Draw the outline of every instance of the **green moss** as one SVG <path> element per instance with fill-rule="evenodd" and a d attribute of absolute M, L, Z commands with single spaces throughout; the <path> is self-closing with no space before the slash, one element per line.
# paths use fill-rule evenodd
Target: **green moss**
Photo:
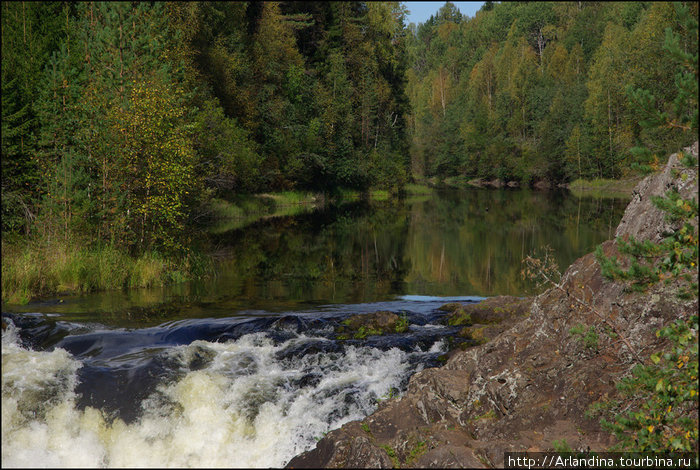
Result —
<path fill-rule="evenodd" d="M 553 448 L 555 452 L 562 453 L 568 453 L 573 452 L 573 451 L 570 446 L 565 439 L 560 439 L 562 440 L 554 440 L 552 443 Z"/>
<path fill-rule="evenodd" d="M 448 303 L 443 305 L 438 308 L 438 310 L 449 312 L 453 312 L 464 307 L 463 306 L 462 304 L 457 302 L 451 302 L 453 303 Z"/>
<path fill-rule="evenodd" d="M 383 333 L 382 330 L 369 327 L 361 326 L 354 335 L 355 340 L 356 339 L 364 339 L 369 336 L 377 335 L 381 335 Z"/>
<path fill-rule="evenodd" d="M 427 451 L 427 444 L 425 441 L 421 441 L 416 444 L 416 446 L 412 448 L 409 454 L 404 463 L 405 465 L 409 465 Z"/>
<path fill-rule="evenodd" d="M 586 347 L 593 350 L 598 351 L 598 341 L 599 337 L 593 325 L 588 328 L 582 324 L 577 324 L 569 330 L 570 335 L 577 337 L 578 340 L 583 342 Z"/>
<path fill-rule="evenodd" d="M 402 333 L 407 331 L 409 326 L 409 322 L 406 316 L 407 315 L 401 315 L 395 326 L 395 332 L 398 333 Z"/>
<path fill-rule="evenodd" d="M 448 325 L 453 326 L 468 326 L 472 324 L 471 315 L 465 311 L 461 308 L 452 313 L 448 318 Z"/>
<path fill-rule="evenodd" d="M 380 318 L 371 314 L 365 315 L 356 315 L 342 321 L 336 330 L 337 339 L 347 339 L 351 337 L 355 339 L 364 339 L 369 336 L 396 333 L 402 333 L 408 330 L 409 322 L 406 315 L 397 316 L 390 312 L 375 312 L 378 314 L 391 314 L 389 318 L 384 317 Z"/>
<path fill-rule="evenodd" d="M 395 452 L 390 446 L 386 445 L 380 445 L 380 447 L 384 449 L 392 461 L 393 467 L 394 468 L 399 468 L 400 466 L 400 462 Z"/>
<path fill-rule="evenodd" d="M 489 338 L 485 336 L 485 331 L 486 326 L 483 326 L 479 328 L 473 327 L 466 327 L 459 331 L 459 335 L 465 338 L 471 339 L 475 341 L 479 344 L 483 344 L 489 341 Z"/>
<path fill-rule="evenodd" d="M 481 415 L 476 416 L 469 419 L 470 423 L 478 420 L 496 420 L 497 416 L 494 410 L 491 409 Z"/>

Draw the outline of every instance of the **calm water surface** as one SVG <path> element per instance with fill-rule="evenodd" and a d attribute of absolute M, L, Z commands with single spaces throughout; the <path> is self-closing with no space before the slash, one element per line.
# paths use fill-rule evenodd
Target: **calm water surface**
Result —
<path fill-rule="evenodd" d="M 232 230 L 220 225 L 211 237 L 219 268 L 216 278 L 160 289 L 146 289 L 67 297 L 21 306 L 3 306 L 2 365 L 2 466 L 280 466 L 313 445 L 323 433 L 371 413 L 382 399 L 405 390 L 410 375 L 425 367 L 435 367 L 455 328 L 444 325 L 444 313 L 437 308 L 451 299 L 473 302 L 494 294 L 528 295 L 531 286 L 520 278 L 521 259 L 532 251 L 547 245 L 554 248 L 561 270 L 612 236 L 627 203 L 618 199 L 577 199 L 565 193 L 475 189 L 440 193 L 399 202 L 355 202 L 302 214 L 270 219 Z M 407 316 L 412 325 L 408 333 L 338 342 L 333 329 L 352 314 L 388 310 Z"/>

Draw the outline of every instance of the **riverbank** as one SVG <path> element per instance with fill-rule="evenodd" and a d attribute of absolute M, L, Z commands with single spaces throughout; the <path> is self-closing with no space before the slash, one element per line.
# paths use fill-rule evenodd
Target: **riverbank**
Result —
<path fill-rule="evenodd" d="M 633 189 L 643 179 L 645 175 L 632 175 L 617 179 L 606 179 L 602 178 L 590 179 L 578 179 L 566 184 L 554 185 L 545 181 L 538 181 L 531 186 L 539 190 L 562 188 L 568 189 L 575 197 L 616 198 L 631 198 Z M 427 183 L 434 187 L 443 187 L 453 189 L 461 189 L 473 187 L 484 188 L 519 188 L 523 186 L 517 181 L 487 180 L 480 178 L 471 178 L 464 176 L 455 176 L 439 181 L 433 178 Z"/>
<path fill-rule="evenodd" d="M 247 195 L 237 195 L 227 200 L 219 198 L 213 199 L 210 205 L 212 224 L 207 230 L 211 233 L 221 233 L 243 227 L 261 220 L 276 217 L 297 215 L 317 209 L 330 202 L 337 203 L 359 200 L 365 198 L 371 201 L 385 201 L 397 198 L 399 195 L 383 189 L 375 189 L 365 193 L 355 190 L 340 190 L 335 194 L 331 196 L 318 193 L 299 191 L 288 191 L 276 193 L 267 193 Z M 409 197 L 428 195 L 434 192 L 433 188 L 420 184 L 407 184 L 404 188 L 402 196 Z"/>
<path fill-rule="evenodd" d="M 525 314 L 505 330 L 485 337 L 479 346 L 453 351 L 443 367 L 424 370 L 411 377 L 406 394 L 382 404 L 372 415 L 328 433 L 315 448 L 290 460 L 288 468 L 389 467 L 481 468 L 505 466 L 505 452 L 603 452 L 624 441 L 628 444 L 617 450 L 640 449 L 659 452 L 671 449 L 697 453 L 698 426 L 697 379 L 697 296 L 679 296 L 679 288 L 698 283 L 697 259 L 683 278 L 668 278 L 642 293 L 629 289 L 624 282 L 607 280 L 593 252 L 576 260 L 551 288 L 533 298 Z M 645 178 L 635 189 L 636 196 L 628 206 L 614 236 L 659 242 L 669 229 L 666 214 L 652 203 L 652 196 L 662 196 L 672 186 L 686 199 L 698 197 L 697 169 L 682 168 L 672 156 L 664 172 Z M 600 247 L 605 256 L 617 256 L 621 252 L 616 241 L 608 240 Z M 675 329 L 688 332 L 683 340 L 668 333 Z M 694 323 L 694 331 L 671 325 Z M 633 406 L 634 418 L 620 418 Z M 467 311 L 468 306 L 453 305 L 451 309 Z M 552 276 L 547 265 L 541 265 L 542 272 Z M 493 308 L 483 316 L 494 316 L 498 312 Z M 665 334 L 657 333 L 664 327 L 669 327 Z M 601 417 L 613 424 L 604 426 Z M 697 142 L 692 150 L 697 159 Z M 465 331 L 473 337 L 475 330 Z"/>
<path fill-rule="evenodd" d="M 12 304 L 23 304 L 45 297 L 120 289 L 163 286 L 214 275 L 214 263 L 205 252 L 193 250 L 192 254 L 179 258 L 165 257 L 155 252 L 150 252 L 134 257 L 114 246 L 106 245 L 96 245 L 90 240 L 44 240 L 37 238 L 16 237 L 2 240 L 2 302 Z M 209 206 L 209 224 L 204 230 L 213 235 L 244 227 L 267 218 L 294 216 L 320 208 L 328 201 L 322 194 L 299 191 L 283 192 L 232 196 L 230 200 L 213 199 Z M 345 191 L 338 195 L 338 201 L 350 201 L 368 197 L 373 201 L 384 201 L 396 197 L 385 190 L 372 190 L 366 196 L 357 191 Z M 418 185 L 407 185 L 405 191 L 407 196 L 430 194 L 432 189 Z"/>
<path fill-rule="evenodd" d="M 612 197 L 627 198 L 631 198 L 632 192 L 637 185 L 644 177 L 644 175 L 634 175 L 619 179 L 602 179 L 600 178 L 591 180 L 577 179 L 573 181 L 566 186 L 576 197 L 584 197 L 586 196 L 600 198 Z"/>
<path fill-rule="evenodd" d="M 211 271 L 212 263 L 208 257 L 200 254 L 193 254 L 177 258 L 166 258 L 155 252 L 148 252 L 136 257 L 132 256 L 113 246 L 107 245 L 92 246 L 76 241 L 50 241 L 34 239 L 11 243 L 2 241 L 2 303 L 24 304 L 42 297 L 91 292 L 113 289 L 150 287 L 168 285 L 208 275 Z"/>

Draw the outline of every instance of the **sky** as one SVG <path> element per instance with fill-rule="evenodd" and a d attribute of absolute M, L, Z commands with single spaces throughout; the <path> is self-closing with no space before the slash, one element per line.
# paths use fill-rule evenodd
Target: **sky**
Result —
<path fill-rule="evenodd" d="M 444 1 L 425 2 L 405 1 L 404 3 L 410 12 L 406 21 L 406 25 L 412 22 L 417 25 L 426 21 L 440 9 L 446 2 Z M 480 9 L 484 2 L 470 1 L 454 1 L 453 4 L 458 8 L 461 13 L 470 17 L 474 16 L 476 12 Z"/>

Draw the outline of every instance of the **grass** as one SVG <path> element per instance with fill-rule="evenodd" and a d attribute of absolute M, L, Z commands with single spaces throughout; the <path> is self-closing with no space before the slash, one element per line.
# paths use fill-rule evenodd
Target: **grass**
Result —
<path fill-rule="evenodd" d="M 427 443 L 424 441 L 420 441 L 413 447 L 405 461 L 405 465 L 409 465 L 413 463 L 413 462 L 427 451 Z"/>
<path fill-rule="evenodd" d="M 426 185 L 410 183 L 411 184 L 406 184 L 404 189 L 407 195 L 427 195 L 432 194 L 434 190 L 430 187 Z"/>
<path fill-rule="evenodd" d="M 443 180 L 443 185 L 448 187 L 457 188 L 469 188 L 473 187 L 469 183 L 470 180 L 474 179 L 473 177 L 469 177 L 462 175 L 457 175 L 459 176 L 448 177 Z"/>
<path fill-rule="evenodd" d="M 282 191 L 284 192 L 272 193 L 266 193 L 258 195 L 257 197 L 271 198 L 275 202 L 277 206 L 300 205 L 314 205 L 318 200 L 318 195 L 310 192 L 292 191 Z"/>
<path fill-rule="evenodd" d="M 496 420 L 497 416 L 494 410 L 488 410 L 488 411 L 481 415 L 476 416 L 469 418 L 469 422 L 473 422 L 484 419 L 487 420 Z"/>
<path fill-rule="evenodd" d="M 581 179 L 577 179 L 571 182 L 568 186 L 569 190 L 577 197 L 590 196 L 601 198 L 631 198 L 632 189 L 643 179 L 643 175 L 637 175 L 628 177 L 621 179 L 608 179 L 598 178 L 590 180 Z"/>
<path fill-rule="evenodd" d="M 385 201 L 390 199 L 390 192 L 387 190 L 381 190 L 377 189 L 379 190 L 374 190 L 370 191 L 370 198 L 375 201 Z"/>
<path fill-rule="evenodd" d="M 133 257 L 108 244 L 92 247 L 77 242 L 69 243 L 53 241 L 33 240 L 18 244 L 2 243 L 2 302 L 14 304 L 24 304 L 41 297 L 67 293 L 81 293 L 121 288 L 161 286 L 184 281 L 191 278 L 203 275 L 210 270 L 209 260 L 203 256 L 193 255 L 179 259 L 167 259 L 156 253 L 146 253 L 138 257 Z"/>
<path fill-rule="evenodd" d="M 252 223 L 266 218 L 293 215 L 297 215 L 317 206 L 320 199 L 316 194 L 308 192 L 286 191 L 285 192 L 238 196 L 228 200 L 217 198 L 212 199 L 210 206 L 213 222 L 208 231 L 212 233 L 221 233 L 246 226 Z"/>
<path fill-rule="evenodd" d="M 399 468 L 400 466 L 400 462 L 395 452 L 390 446 L 386 445 L 380 445 L 380 447 L 384 449 L 391 460 L 393 465 L 393 468 Z"/>

